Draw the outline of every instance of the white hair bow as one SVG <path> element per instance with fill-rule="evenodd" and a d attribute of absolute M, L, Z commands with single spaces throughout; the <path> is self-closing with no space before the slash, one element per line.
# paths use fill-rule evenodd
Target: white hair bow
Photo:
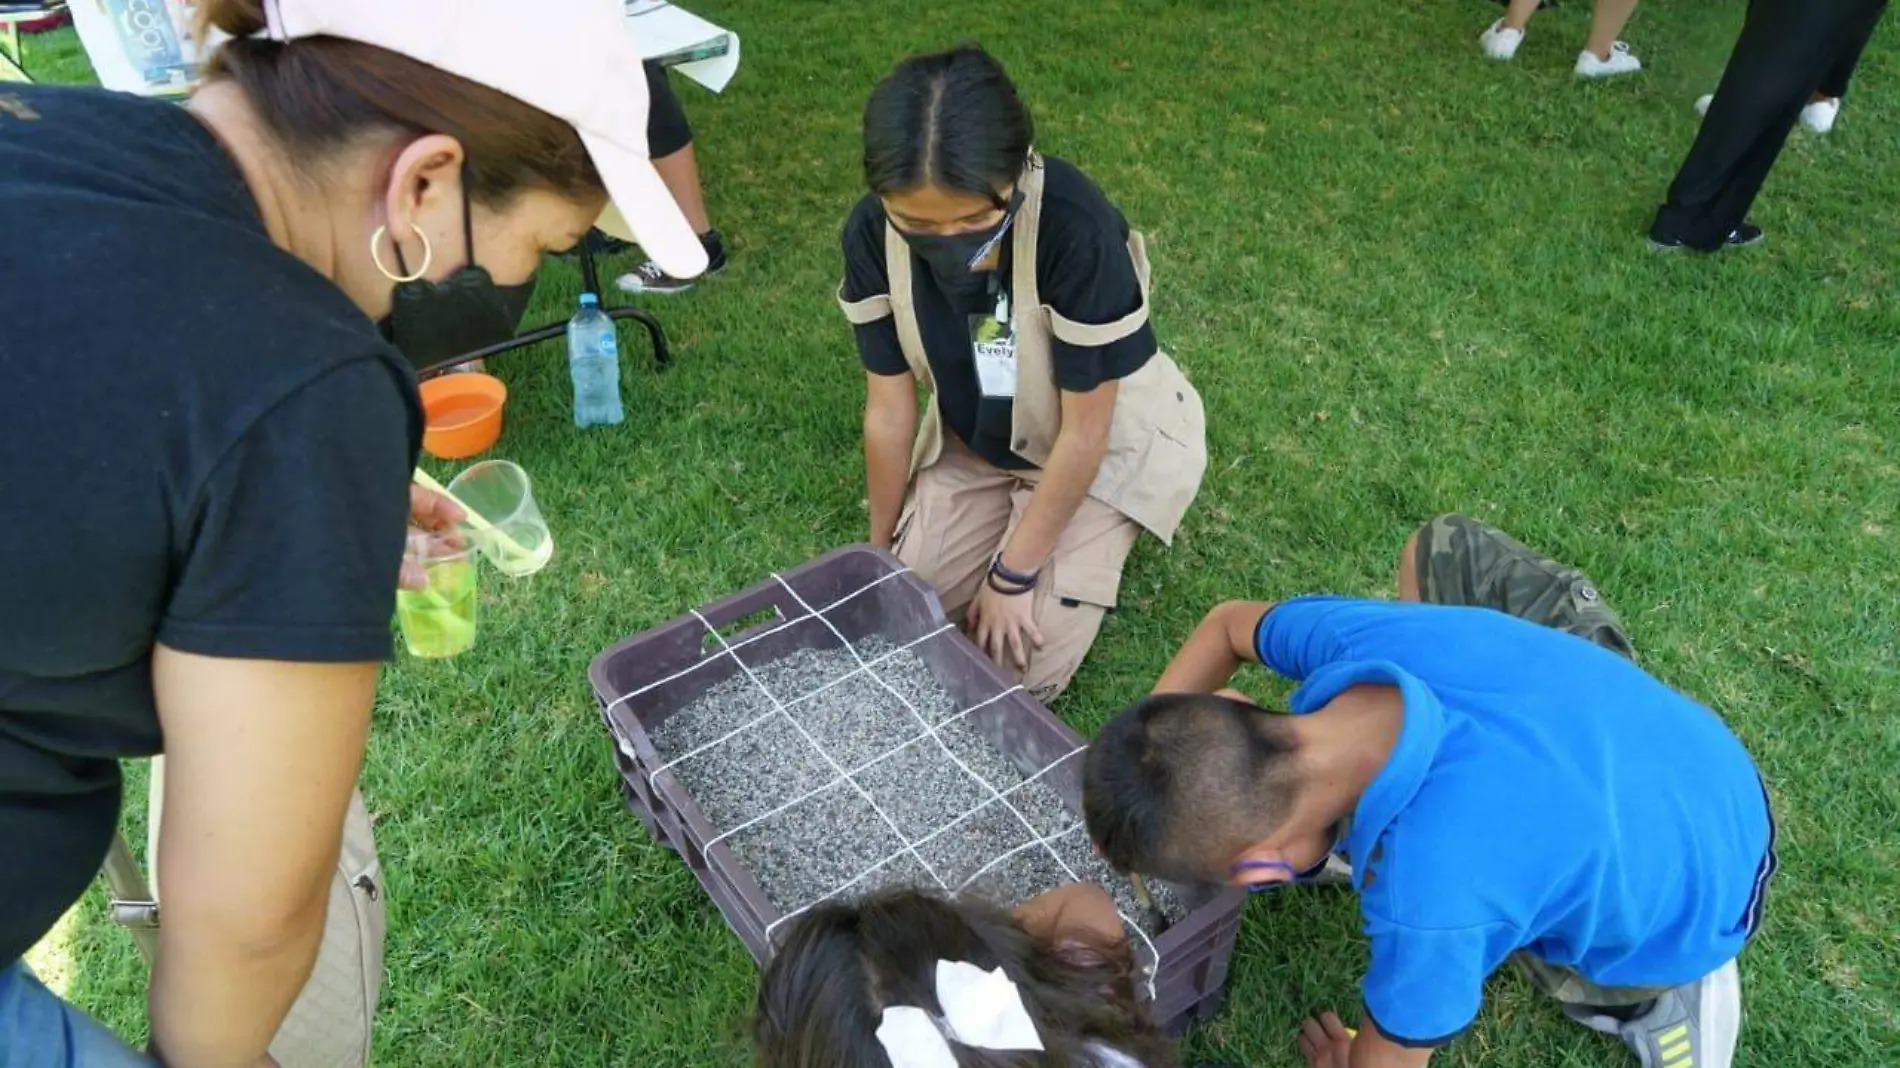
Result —
<path fill-rule="evenodd" d="M 941 1024 L 923 1009 L 910 1006 L 886 1007 L 876 1034 L 894 1068 L 957 1068 L 949 1040 L 971 1047 L 997 1051 L 1042 1051 L 1044 1046 L 1015 985 L 1000 968 L 987 972 L 968 962 L 938 961 L 936 967 L 936 995 L 943 1012 Z"/>

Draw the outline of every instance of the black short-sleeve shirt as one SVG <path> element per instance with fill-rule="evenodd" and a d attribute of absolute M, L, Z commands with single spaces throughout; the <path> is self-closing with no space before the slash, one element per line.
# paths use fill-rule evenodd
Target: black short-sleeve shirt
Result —
<path fill-rule="evenodd" d="M 9 228 L 0 259 L 0 968 L 17 957 L 48 929 L 97 872 L 120 810 L 119 760 L 163 750 L 150 677 L 155 643 L 204 656 L 352 663 L 385 659 L 422 419 L 412 371 L 342 291 L 270 240 L 237 166 L 207 129 L 179 106 L 93 90 L 0 85 L 0 214 Z"/>
<path fill-rule="evenodd" d="M 1060 158 L 1044 157 L 1044 191 L 1037 245 L 1037 283 L 1042 301 L 1071 322 L 1107 324 L 1138 310 L 1142 301 L 1139 281 L 1127 250 L 1129 227 L 1121 214 L 1087 175 Z M 968 317 L 992 310 L 995 298 L 980 288 L 963 297 L 945 291 L 923 260 L 911 254 L 912 294 L 919 331 L 938 389 L 938 403 L 945 425 L 979 455 L 1002 469 L 1021 469 L 1033 466 L 1010 450 L 1012 401 L 984 396 L 979 388 Z M 1139 370 L 1158 349 L 1150 324 L 1145 323 L 1131 335 L 1103 347 L 1078 346 L 1052 338 L 1052 358 L 1058 388 L 1082 394 Z M 885 240 L 886 216 L 876 195 L 867 195 L 854 207 L 842 230 L 845 270 L 843 297 L 852 301 L 889 293 Z M 854 327 L 862 364 L 872 374 L 893 375 L 908 371 L 892 318 Z M 1007 239 L 997 272 L 999 287 L 1006 288 L 1013 242 Z"/>

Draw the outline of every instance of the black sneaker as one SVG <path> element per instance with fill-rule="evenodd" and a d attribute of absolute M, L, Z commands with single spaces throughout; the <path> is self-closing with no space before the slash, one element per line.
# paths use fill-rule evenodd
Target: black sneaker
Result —
<path fill-rule="evenodd" d="M 628 251 L 635 247 L 632 243 L 612 236 L 597 228 L 593 228 L 573 247 L 556 254 L 559 258 L 568 259 L 577 258 L 583 249 L 592 252 L 597 258 L 618 255 Z"/>
<path fill-rule="evenodd" d="M 1751 222 L 1744 221 L 1727 235 L 1721 247 L 1737 248 L 1751 246 L 1762 242 L 1765 237 L 1763 229 Z M 1690 247 L 1679 238 L 1659 239 L 1651 235 L 1649 240 L 1654 249 L 1669 251 Z"/>
<path fill-rule="evenodd" d="M 727 257 L 717 230 L 701 237 L 708 254 L 708 266 L 697 279 L 682 279 L 671 276 L 655 262 L 650 260 L 643 263 L 632 272 L 617 279 L 616 284 L 621 291 L 637 294 L 674 295 L 692 289 L 698 280 L 721 273 L 727 267 Z"/>

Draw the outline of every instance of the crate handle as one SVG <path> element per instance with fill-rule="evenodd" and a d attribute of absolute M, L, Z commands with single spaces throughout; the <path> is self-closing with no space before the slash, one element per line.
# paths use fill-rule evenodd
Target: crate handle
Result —
<path fill-rule="evenodd" d="M 777 582 L 768 579 L 723 599 L 701 607 L 697 612 L 698 619 L 713 630 L 730 646 L 765 630 L 786 625 L 788 618 L 786 592 Z M 702 633 L 701 656 L 719 652 L 722 643 L 710 633 Z M 735 626 L 741 629 L 737 634 L 732 631 Z"/>
<path fill-rule="evenodd" d="M 711 616 L 707 617 L 714 629 L 703 636 L 701 641 L 702 653 L 707 654 L 719 651 L 728 646 L 739 646 L 757 634 L 781 627 L 785 621 L 784 613 L 777 604 L 771 604 L 724 624 L 713 622 Z"/>

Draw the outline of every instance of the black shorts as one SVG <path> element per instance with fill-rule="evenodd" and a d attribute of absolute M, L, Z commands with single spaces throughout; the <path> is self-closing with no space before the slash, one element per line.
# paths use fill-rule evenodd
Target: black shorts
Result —
<path fill-rule="evenodd" d="M 691 145 L 692 141 L 691 128 L 678 98 L 672 90 L 665 68 L 657 61 L 648 60 L 643 63 L 649 89 L 649 113 L 647 127 L 648 152 L 650 159 L 669 156 Z"/>

